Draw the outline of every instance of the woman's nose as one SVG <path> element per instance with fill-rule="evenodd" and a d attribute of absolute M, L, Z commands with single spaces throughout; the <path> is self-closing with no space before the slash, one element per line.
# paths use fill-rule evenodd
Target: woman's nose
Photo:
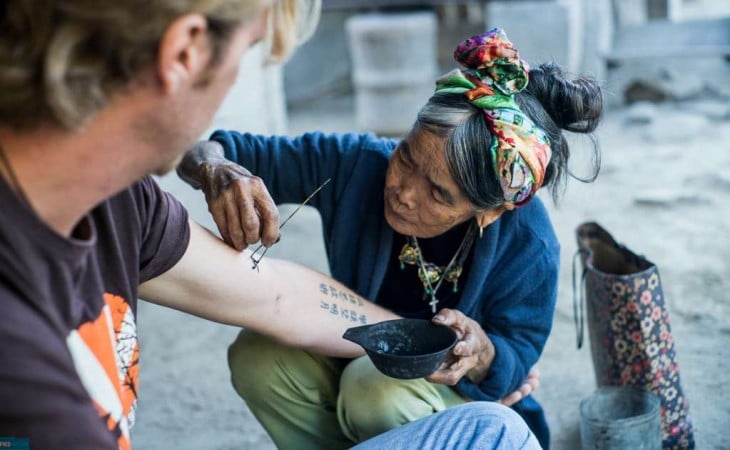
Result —
<path fill-rule="evenodd" d="M 416 195 L 415 188 L 410 185 L 401 185 L 397 192 L 398 201 L 402 204 L 409 210 L 415 209 L 416 204 Z"/>

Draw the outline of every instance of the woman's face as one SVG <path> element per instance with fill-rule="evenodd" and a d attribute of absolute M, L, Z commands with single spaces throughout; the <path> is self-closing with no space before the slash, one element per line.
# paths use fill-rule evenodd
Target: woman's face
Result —
<path fill-rule="evenodd" d="M 391 227 L 398 233 L 423 238 L 434 237 L 465 221 L 475 217 L 476 213 L 474 206 L 465 196 L 452 177 L 445 156 L 445 139 L 426 131 L 413 130 L 397 147 L 390 160 L 386 178 L 384 197 L 384 207 L 385 217 Z"/>

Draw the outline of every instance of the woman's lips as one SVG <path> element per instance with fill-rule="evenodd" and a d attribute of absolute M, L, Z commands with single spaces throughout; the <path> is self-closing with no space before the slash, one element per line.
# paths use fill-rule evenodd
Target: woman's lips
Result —
<path fill-rule="evenodd" d="M 391 196 L 387 201 L 387 208 L 388 208 L 391 215 L 396 221 L 403 222 L 408 222 L 404 216 L 398 212 L 397 211 L 396 207 L 394 205 L 394 201 Z"/>

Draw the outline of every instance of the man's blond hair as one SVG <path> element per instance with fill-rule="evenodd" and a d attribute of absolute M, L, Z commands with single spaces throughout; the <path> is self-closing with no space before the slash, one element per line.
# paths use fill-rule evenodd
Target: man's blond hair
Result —
<path fill-rule="evenodd" d="M 167 27 L 179 16 L 189 13 L 199 13 L 206 17 L 214 51 L 213 65 L 223 52 L 232 32 L 245 21 L 253 18 L 265 8 L 271 7 L 267 40 L 270 61 L 280 61 L 286 58 L 294 47 L 311 34 L 319 18 L 320 0 L 32 0 L 3 1 L 0 7 L 0 123 L 16 127 L 30 127 L 43 123 L 52 122 L 70 129 L 77 127 L 105 105 L 109 97 L 125 87 L 145 68 L 154 62 L 160 40 Z"/>

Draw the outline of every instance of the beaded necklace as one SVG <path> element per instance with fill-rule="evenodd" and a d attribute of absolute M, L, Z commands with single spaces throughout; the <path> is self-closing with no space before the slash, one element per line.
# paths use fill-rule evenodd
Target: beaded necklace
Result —
<path fill-rule="evenodd" d="M 452 291 L 458 293 L 458 281 L 463 271 L 463 264 L 473 244 L 476 233 L 476 228 L 473 223 L 468 229 L 459 247 L 449 263 L 444 267 L 424 260 L 417 238 L 408 235 L 406 244 L 402 247 L 399 258 L 401 270 L 405 269 L 405 264 L 418 266 L 418 276 L 424 287 L 424 299 L 430 298 L 429 304 L 434 315 L 439 301 L 436 294 L 444 280 L 453 284 Z"/>

